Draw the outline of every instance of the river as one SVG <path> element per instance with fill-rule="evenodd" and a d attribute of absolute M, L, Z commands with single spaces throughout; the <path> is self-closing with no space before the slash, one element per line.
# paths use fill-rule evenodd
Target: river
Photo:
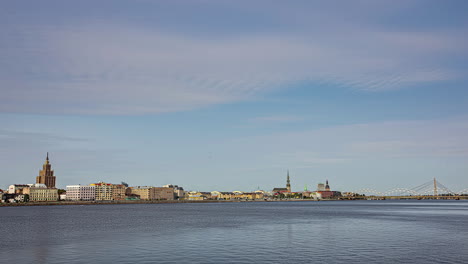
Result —
<path fill-rule="evenodd" d="M 253 202 L 186 204 L 131 204 L 113 205 L 6 207 L 0 208 L 0 263 L 168 263 L 365 263 L 468 263 L 468 201 L 388 201 Z"/>

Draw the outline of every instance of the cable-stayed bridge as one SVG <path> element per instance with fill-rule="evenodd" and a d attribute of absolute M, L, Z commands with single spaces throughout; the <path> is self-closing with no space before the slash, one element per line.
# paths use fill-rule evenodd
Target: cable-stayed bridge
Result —
<path fill-rule="evenodd" d="M 357 194 L 362 194 L 368 196 L 384 197 L 407 198 L 439 198 L 457 198 L 461 196 L 468 196 L 468 188 L 461 189 L 455 191 L 448 188 L 434 178 L 433 180 L 412 188 L 396 188 L 385 191 L 380 191 L 372 189 L 364 188 L 353 192 Z"/>

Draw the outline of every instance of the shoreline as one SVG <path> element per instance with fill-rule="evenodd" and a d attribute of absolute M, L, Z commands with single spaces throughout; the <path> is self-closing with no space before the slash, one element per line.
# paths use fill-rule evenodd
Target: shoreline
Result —
<path fill-rule="evenodd" d="M 6 207 L 13 206 L 11 207 L 20 206 L 52 206 L 75 205 L 107 205 L 130 204 L 172 204 L 195 203 L 227 203 L 250 202 L 273 202 L 296 201 L 318 201 L 311 199 L 307 199 L 305 200 L 198 200 L 200 201 L 194 200 L 150 200 L 128 201 L 74 201 L 40 202 L 12 203 L 0 203 L 0 207 Z M 320 201 L 325 201 L 324 199 Z"/>
<path fill-rule="evenodd" d="M 305 202 L 315 202 L 338 201 L 365 201 L 388 200 L 419 200 L 417 199 L 353 199 L 324 199 L 320 200 L 308 199 L 285 199 L 281 200 L 198 200 L 150 200 L 128 201 L 65 201 L 43 202 L 12 203 L 0 203 L 0 207 L 6 207 L 29 206 L 55 206 L 78 205 L 111 205 L 134 204 L 173 204 L 196 203 L 228 203 L 251 202 L 296 202 L 300 201 Z M 455 199 L 421 199 L 424 200 L 457 200 Z M 459 200 L 468 200 L 468 196 L 467 198 L 461 199 Z"/>

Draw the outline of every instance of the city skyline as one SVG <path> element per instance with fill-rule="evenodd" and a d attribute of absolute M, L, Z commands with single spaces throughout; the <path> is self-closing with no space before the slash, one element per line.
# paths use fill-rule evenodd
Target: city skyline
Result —
<path fill-rule="evenodd" d="M 300 1 L 285 3 L 273 1 L 238 2 L 234 1 L 112 1 L 85 1 L 65 3 L 58 1 L 14 1 L 2 4 L 0 11 L 0 57 L 0 165 L 4 170 L 0 177 L 1 188 L 14 183 L 31 183 L 44 159 L 44 153 L 50 152 L 57 178 L 57 187 L 98 182 L 128 182 L 131 186 L 178 184 L 189 190 L 252 190 L 258 187 L 267 190 L 284 185 L 286 171 L 290 170 L 292 190 L 302 190 L 304 185 L 313 186 L 328 179 L 336 190 L 357 190 L 361 186 L 382 190 L 403 186 L 416 186 L 435 177 L 451 188 L 468 185 L 468 91 L 467 87 L 468 21 L 465 14 L 468 4 L 463 1 L 394 1 L 318 2 Z"/>

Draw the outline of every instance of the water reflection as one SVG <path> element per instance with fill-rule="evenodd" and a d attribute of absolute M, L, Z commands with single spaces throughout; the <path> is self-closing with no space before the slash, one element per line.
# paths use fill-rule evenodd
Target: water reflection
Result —
<path fill-rule="evenodd" d="M 0 208 L 2 215 L 10 215 L 2 220 L 0 232 L 5 239 L 0 240 L 0 259 L 5 262 L 26 263 L 71 263 L 98 262 L 127 263 L 131 262 L 186 263 L 252 262 L 269 263 L 282 260 L 306 262 L 320 261 L 329 262 L 351 262 L 396 263 L 403 262 L 430 263 L 440 259 L 452 263 L 461 263 L 468 258 L 466 239 L 468 232 L 467 217 L 468 202 L 411 202 L 359 201 L 355 202 L 293 202 L 261 203 L 143 205 L 76 206 Z"/>

